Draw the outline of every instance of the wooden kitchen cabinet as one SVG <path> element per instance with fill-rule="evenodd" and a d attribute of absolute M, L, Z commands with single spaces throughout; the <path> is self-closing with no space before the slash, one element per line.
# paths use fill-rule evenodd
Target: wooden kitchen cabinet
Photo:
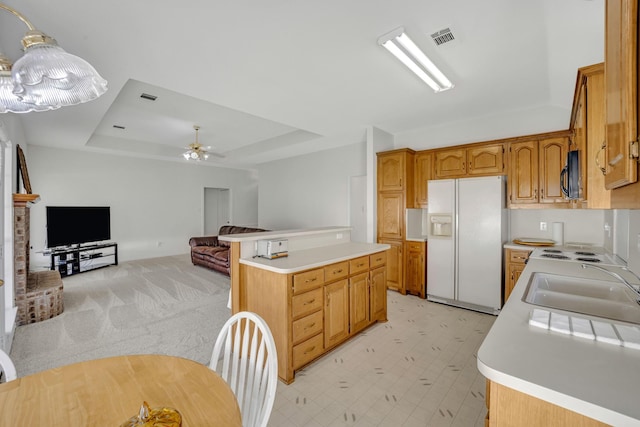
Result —
<path fill-rule="evenodd" d="M 466 176 L 466 149 L 453 147 L 455 148 L 436 150 L 434 159 L 435 165 L 435 169 L 434 174 L 436 179 L 457 178 Z"/>
<path fill-rule="evenodd" d="M 490 390 L 487 394 L 489 408 L 485 425 L 492 427 L 505 427 L 525 425 L 530 426 L 541 426 L 604 427 L 608 425 L 594 419 L 510 388 L 492 381 L 486 380 Z"/>
<path fill-rule="evenodd" d="M 412 204 L 413 202 L 413 189 L 414 159 L 415 151 L 408 149 L 400 149 L 390 151 L 377 153 L 377 188 L 378 192 L 398 192 L 409 191 Z"/>
<path fill-rule="evenodd" d="M 413 208 L 415 203 L 414 185 L 415 151 L 408 149 L 399 149 L 390 151 L 377 153 L 377 242 L 389 244 L 392 248 L 388 260 L 387 287 L 404 293 L 404 279 L 402 273 L 402 247 L 406 234 L 405 213 L 407 208 Z"/>
<path fill-rule="evenodd" d="M 390 239 L 380 239 L 378 243 L 390 244 L 390 248 L 387 252 L 386 284 L 388 289 L 394 290 L 406 295 L 406 291 L 404 286 L 403 267 L 404 262 L 403 253 L 403 242 L 401 241 Z"/>
<path fill-rule="evenodd" d="M 556 207 L 570 207 L 571 203 L 565 200 L 561 190 L 560 179 L 561 172 L 566 162 L 569 142 L 568 135 L 535 140 L 514 141 L 510 143 L 509 152 L 509 171 L 508 175 L 509 201 L 510 207 L 519 207 L 523 205 L 532 205 L 537 204 L 545 206 L 552 204 Z"/>
<path fill-rule="evenodd" d="M 387 321 L 387 301 L 386 294 L 387 290 L 386 273 L 385 267 L 380 267 L 371 270 L 370 275 L 370 322 L 379 321 Z"/>
<path fill-rule="evenodd" d="M 503 304 L 507 301 L 521 274 L 525 267 L 531 251 L 518 249 L 505 249 L 505 281 L 504 279 L 505 286 L 504 291 Z"/>
<path fill-rule="evenodd" d="M 324 312 L 324 342 L 325 348 L 331 348 L 348 337 L 349 333 L 349 281 L 345 279 L 324 286 L 325 311 Z"/>
<path fill-rule="evenodd" d="M 502 175 L 504 172 L 504 157 L 505 149 L 504 144 L 500 143 L 501 144 L 484 144 L 468 148 L 467 151 L 467 163 L 468 161 L 467 172 L 468 177 L 469 176 Z"/>
<path fill-rule="evenodd" d="M 422 298 L 426 298 L 426 242 L 407 241 L 405 244 L 405 285 L 406 293 L 418 296 Z"/>
<path fill-rule="evenodd" d="M 605 30 L 606 123 L 606 168 L 605 185 L 608 190 L 628 185 L 637 181 L 638 169 L 638 119 L 637 115 L 638 65 L 637 55 L 638 43 L 638 0 L 607 0 L 606 5 Z"/>
<path fill-rule="evenodd" d="M 415 177 L 414 181 L 415 191 L 415 208 L 427 208 L 428 200 L 428 187 L 427 182 L 432 179 L 433 173 L 433 159 L 434 155 L 432 151 L 424 151 L 415 153 Z"/>
<path fill-rule="evenodd" d="M 247 298 L 239 307 L 240 311 L 252 311 L 261 316 L 269 325 L 276 343 L 278 359 L 278 372 L 280 379 L 286 383 L 292 383 L 296 371 L 377 321 L 387 321 L 386 282 L 387 250 L 295 273 L 283 274 L 244 264 L 239 264 L 242 292 Z"/>
<path fill-rule="evenodd" d="M 393 239 L 400 240 L 404 239 L 405 233 L 405 195 L 401 192 L 382 192 L 378 194 L 377 206 L 378 216 L 378 239 Z"/>
<path fill-rule="evenodd" d="M 577 149 L 581 151 L 581 180 L 584 200 L 583 207 L 594 209 L 607 209 L 611 207 L 611 190 L 605 189 L 605 137 L 606 133 L 605 118 L 605 92 L 604 63 L 600 63 L 580 68 L 577 75 L 576 86 L 572 111 L 570 129 L 573 133 L 573 140 Z"/>
<path fill-rule="evenodd" d="M 457 178 L 475 176 L 481 176 L 500 175 L 504 173 L 504 143 L 480 143 L 461 148 L 455 147 L 448 149 L 443 149 L 436 151 L 434 160 L 435 166 L 434 175 L 436 179 Z"/>

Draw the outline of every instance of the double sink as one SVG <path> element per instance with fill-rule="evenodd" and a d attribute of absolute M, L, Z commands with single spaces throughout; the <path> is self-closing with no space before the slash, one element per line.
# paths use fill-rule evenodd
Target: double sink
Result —
<path fill-rule="evenodd" d="M 603 280 L 590 279 L 539 272 L 533 272 L 523 297 L 523 302 L 543 307 L 556 309 L 614 320 L 632 323 L 640 325 L 640 305 L 638 301 L 638 295 L 622 283 Z"/>

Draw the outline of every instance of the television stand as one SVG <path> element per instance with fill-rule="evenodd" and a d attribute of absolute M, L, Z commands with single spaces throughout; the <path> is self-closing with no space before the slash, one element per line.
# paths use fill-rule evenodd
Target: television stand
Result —
<path fill-rule="evenodd" d="M 112 265 L 118 265 L 118 258 L 117 243 L 105 243 L 101 244 L 52 249 L 50 255 L 51 262 L 50 269 L 59 271 L 61 277 L 65 277 L 70 275 L 84 272 Z"/>

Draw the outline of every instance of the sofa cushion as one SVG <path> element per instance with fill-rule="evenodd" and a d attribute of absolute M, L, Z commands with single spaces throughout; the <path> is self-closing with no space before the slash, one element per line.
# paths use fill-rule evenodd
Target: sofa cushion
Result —
<path fill-rule="evenodd" d="M 244 227 L 228 225 L 225 225 L 220 228 L 218 235 L 239 234 L 244 233 L 263 232 L 268 230 L 256 228 Z M 230 247 L 230 242 L 224 241 L 218 241 L 218 244 L 223 247 Z"/>

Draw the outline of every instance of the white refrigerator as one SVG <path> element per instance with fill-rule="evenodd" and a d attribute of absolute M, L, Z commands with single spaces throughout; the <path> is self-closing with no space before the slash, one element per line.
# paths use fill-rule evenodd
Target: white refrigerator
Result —
<path fill-rule="evenodd" d="M 433 301 L 448 304 L 497 315 L 501 309 L 503 281 L 503 246 L 506 241 L 508 230 L 508 218 L 505 202 L 506 189 L 504 176 L 437 180 L 428 181 L 427 299 Z"/>

